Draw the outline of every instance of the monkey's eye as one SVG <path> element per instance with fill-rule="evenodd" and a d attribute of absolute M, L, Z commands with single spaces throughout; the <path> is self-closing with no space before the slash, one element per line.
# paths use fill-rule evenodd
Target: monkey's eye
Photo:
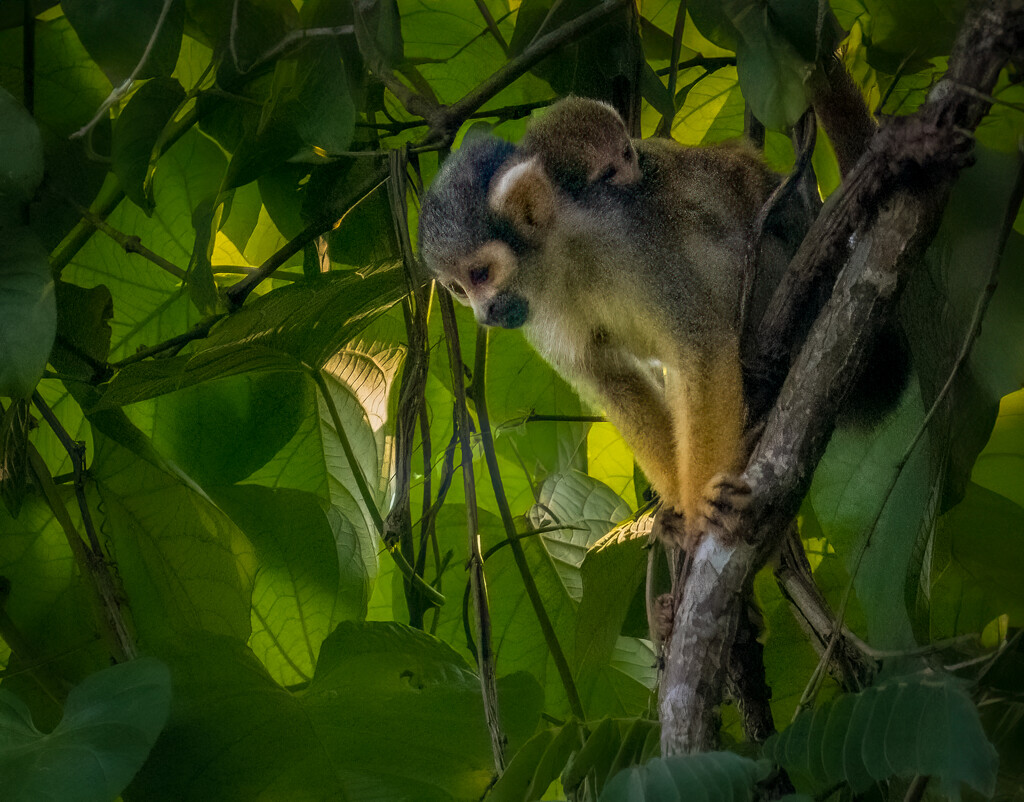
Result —
<path fill-rule="evenodd" d="M 456 282 L 454 282 L 449 285 L 446 285 L 447 289 L 454 295 L 458 297 L 466 297 L 467 293 L 466 292 L 461 285 Z"/>
<path fill-rule="evenodd" d="M 631 162 L 633 157 L 633 151 L 630 143 L 628 141 L 624 148 L 622 155 L 623 159 L 627 163 Z"/>
<path fill-rule="evenodd" d="M 475 286 L 482 284 L 488 280 L 489 276 L 490 266 L 485 264 L 471 268 L 469 272 L 469 278 L 472 285 Z"/>

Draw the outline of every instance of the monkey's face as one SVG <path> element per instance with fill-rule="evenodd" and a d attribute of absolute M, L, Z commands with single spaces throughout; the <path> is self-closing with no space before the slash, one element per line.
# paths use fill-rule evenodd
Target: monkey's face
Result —
<path fill-rule="evenodd" d="M 526 185 L 520 180 L 508 181 L 523 173 L 522 164 L 514 145 L 490 138 L 467 142 L 447 159 L 421 203 L 419 227 L 419 249 L 427 268 L 461 303 L 472 306 L 477 321 L 484 325 L 516 329 L 526 323 L 530 314 L 529 294 L 520 268 L 522 254 L 530 250 L 540 224 L 537 215 L 512 214 L 511 207 L 518 209 L 524 204 L 507 201 L 520 195 Z"/>
<path fill-rule="evenodd" d="M 588 169 L 587 182 L 589 186 L 603 182 L 618 186 L 627 186 L 640 181 L 642 177 L 636 152 L 623 124 L 619 121 L 619 126 L 606 131 L 602 137 L 581 143 L 580 150 L 585 156 Z"/>
<path fill-rule="evenodd" d="M 516 288 L 516 258 L 510 246 L 501 240 L 495 239 L 484 244 L 467 255 L 446 263 L 437 263 L 428 258 L 426 260 L 435 277 L 462 303 L 472 307 L 477 321 L 484 325 L 506 328 L 518 328 L 526 322 L 529 316 L 529 302 Z"/>

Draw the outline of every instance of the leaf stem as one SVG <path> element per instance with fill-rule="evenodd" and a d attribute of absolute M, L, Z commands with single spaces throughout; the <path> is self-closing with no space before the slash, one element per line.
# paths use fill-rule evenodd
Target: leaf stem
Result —
<path fill-rule="evenodd" d="M 462 454 L 462 467 L 467 514 L 470 586 L 472 598 L 478 645 L 476 650 L 486 717 L 491 738 L 495 769 L 499 774 L 504 771 L 506 738 L 501 729 L 496 684 L 496 670 L 492 644 L 492 628 L 484 569 L 484 561 L 481 551 L 473 458 L 470 436 L 470 423 L 463 372 L 464 365 L 453 303 L 450 294 L 441 291 L 438 296 L 448 348 L 453 393 L 455 398 L 456 427 Z"/>

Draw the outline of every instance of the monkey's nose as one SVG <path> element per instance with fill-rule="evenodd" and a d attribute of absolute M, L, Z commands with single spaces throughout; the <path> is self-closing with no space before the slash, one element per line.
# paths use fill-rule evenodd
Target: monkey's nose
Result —
<path fill-rule="evenodd" d="M 501 292 L 495 296 L 487 310 L 487 325 L 510 329 L 522 326 L 526 321 L 529 315 L 529 305 L 527 299 L 516 293 L 508 292 Z"/>

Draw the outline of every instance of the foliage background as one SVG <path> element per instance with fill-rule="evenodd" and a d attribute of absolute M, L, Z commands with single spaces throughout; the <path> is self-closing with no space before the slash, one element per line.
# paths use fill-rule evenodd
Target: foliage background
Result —
<path fill-rule="evenodd" d="M 467 571 L 467 503 L 454 433 L 452 373 L 436 300 L 408 298 L 402 223 L 414 233 L 418 195 L 439 165 L 438 127 L 423 124 L 433 103 L 456 104 L 455 145 L 475 126 L 518 140 L 532 111 L 565 93 L 642 95 L 641 128 L 694 146 L 742 135 L 745 103 L 768 125 L 765 158 L 782 172 L 795 160 L 785 129 L 806 107 L 802 76 L 817 47 L 815 2 L 691 3 L 678 44 L 679 73 L 670 70 L 679 2 L 641 2 L 635 20 L 623 6 L 590 36 L 566 37 L 547 60 L 486 96 L 473 93 L 538 38 L 600 5 L 593 2 L 294 2 L 81 2 L 0 7 L 0 393 L 3 405 L 0 540 L 2 682 L 0 764 L 24 800 L 49 791 L 43 767 L 86 779 L 67 799 L 444 799 L 479 799 L 494 771 L 477 670 Z M 970 686 L 942 685 L 951 733 L 905 755 L 898 744 L 858 757 L 869 779 L 794 767 L 795 741 L 767 756 L 789 767 L 800 790 L 900 796 L 909 777 L 937 772 L 952 795 L 963 780 L 981 794 L 1012 798 L 1024 788 L 1019 659 L 1013 634 L 1024 615 L 1024 334 L 1021 217 L 1007 236 L 1024 94 L 1012 71 L 999 80 L 994 108 L 978 131 L 977 165 L 964 173 L 939 236 L 903 304 L 917 372 L 898 410 L 877 432 L 838 431 L 801 512 L 801 534 L 819 587 L 845 618 L 885 677 L 963 663 Z M 617 771 L 656 755 L 655 660 L 643 608 L 645 517 L 614 529 L 643 505 L 644 484 L 620 439 L 511 331 L 488 337 L 485 364 L 470 357 L 480 334 L 460 309 L 461 349 L 476 391 L 485 388 L 502 490 L 496 491 L 476 434 L 472 461 L 507 756 L 531 739 L 492 797 L 537 798 L 557 776 L 577 798 L 592 798 Z M 912 112 L 941 75 L 963 4 L 938 0 L 832 2 L 845 36 L 844 60 L 872 108 L 887 116 Z M 789 723 L 819 659 L 768 571 L 755 584 L 766 619 L 766 664 L 777 726 Z M 384 519 L 397 502 L 392 466 L 415 303 L 426 316 L 430 365 L 413 435 L 409 526 L 384 547 Z M 900 460 L 950 372 L 994 263 L 1002 259 L 998 285 L 968 360 L 908 461 Z M 834 157 L 822 136 L 812 160 L 823 195 L 840 183 Z M 874 741 L 833 711 L 839 734 L 821 752 Z M 266 263 L 281 268 L 247 297 L 224 292 Z M 406 580 L 401 562 L 446 599 L 438 608 Z M 134 673 L 105 687 L 100 669 L 136 653 L 151 656 L 109 670 Z M 893 685 L 860 708 L 892 712 Z M 389 194 L 391 151 L 409 191 Z M 426 105 L 403 103 L 390 79 L 412 87 Z M 521 537 L 512 545 L 500 509 L 506 499 Z M 725 710 L 726 744 L 741 739 L 736 713 Z M 77 749 L 95 758 L 91 768 L 63 762 Z M 697 784 L 715 791 L 724 781 L 698 772 Z M 76 704 L 110 729 L 76 720 Z M 1001 754 L 998 784 L 987 738 Z M 821 702 L 841 690 L 827 681 Z M 551 626 L 538 623 L 537 598 Z"/>

